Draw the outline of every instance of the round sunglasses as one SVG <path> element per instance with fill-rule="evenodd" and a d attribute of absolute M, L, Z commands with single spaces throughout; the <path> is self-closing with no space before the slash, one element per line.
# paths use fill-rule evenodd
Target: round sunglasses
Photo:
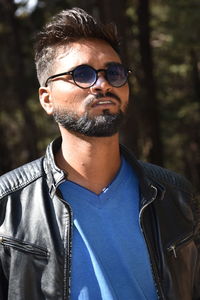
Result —
<path fill-rule="evenodd" d="M 80 65 L 76 67 L 72 70 L 67 72 L 60 73 L 49 77 L 48 78 L 45 83 L 45 86 L 47 86 L 49 81 L 50 80 L 63 75 L 71 75 L 74 82 L 77 86 L 84 89 L 92 87 L 97 81 L 98 79 L 98 73 L 100 72 L 104 72 L 105 79 L 107 80 L 110 85 L 117 88 L 122 86 L 126 84 L 128 77 L 132 72 L 130 69 L 125 68 L 122 64 L 118 63 L 110 63 L 107 68 L 108 69 L 99 69 L 97 70 L 92 67 L 88 65 Z"/>

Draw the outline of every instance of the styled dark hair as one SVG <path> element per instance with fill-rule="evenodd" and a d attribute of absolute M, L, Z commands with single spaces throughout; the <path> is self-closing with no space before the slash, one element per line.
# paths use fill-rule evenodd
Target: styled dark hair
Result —
<path fill-rule="evenodd" d="M 37 72 L 38 79 L 42 87 L 45 82 L 47 77 L 51 76 L 53 62 L 56 57 L 56 53 L 57 47 L 67 45 L 68 43 L 76 41 L 82 38 L 92 38 L 101 39 L 105 41 L 112 46 L 115 51 L 119 54 L 119 40 L 116 27 L 114 24 L 103 24 L 97 21 L 90 15 L 82 9 L 78 8 L 71 8 L 73 9 L 64 10 L 55 15 L 44 27 L 42 31 L 38 33 L 36 38 L 35 49 L 35 60 Z"/>

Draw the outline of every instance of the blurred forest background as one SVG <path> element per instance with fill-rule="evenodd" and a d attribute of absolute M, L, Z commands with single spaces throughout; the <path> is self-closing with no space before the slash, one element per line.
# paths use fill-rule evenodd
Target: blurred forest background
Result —
<path fill-rule="evenodd" d="M 134 70 L 134 74 L 130 80 L 131 89 L 129 117 L 121 135 L 121 141 L 133 150 L 138 158 L 169 168 L 186 176 L 199 191 L 200 179 L 200 16 L 200 0 L 90 0 L 36 0 L 28 1 L 0 0 L 0 89 L 1 93 L 0 102 L 0 174 L 31 160 L 43 155 L 48 142 L 59 134 L 53 121 L 46 116 L 39 104 L 37 92 L 38 88 L 33 55 L 33 43 L 35 34 L 50 17 L 60 10 L 77 6 L 85 9 L 104 22 L 116 22 L 121 40 L 122 56 L 125 64 Z"/>

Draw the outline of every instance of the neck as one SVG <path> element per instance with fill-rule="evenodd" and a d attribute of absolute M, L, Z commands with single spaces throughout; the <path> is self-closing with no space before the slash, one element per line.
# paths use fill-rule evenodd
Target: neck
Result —
<path fill-rule="evenodd" d="M 118 134 L 111 137 L 95 138 L 97 137 L 88 137 L 75 135 L 65 130 L 61 130 L 62 139 L 62 143 L 60 151 L 56 154 L 56 162 L 60 169 L 64 170 L 68 175 L 68 180 L 72 181 L 98 194 L 110 183 L 116 174 L 120 166 L 119 136 Z"/>

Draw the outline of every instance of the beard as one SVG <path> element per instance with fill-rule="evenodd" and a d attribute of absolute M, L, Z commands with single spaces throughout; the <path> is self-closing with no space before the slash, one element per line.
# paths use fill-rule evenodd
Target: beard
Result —
<path fill-rule="evenodd" d="M 123 122 L 124 118 L 124 114 L 120 109 L 118 113 L 110 113 L 109 110 L 104 109 L 101 115 L 93 116 L 89 116 L 88 112 L 81 116 L 79 116 L 73 112 L 65 109 L 54 108 L 53 116 L 56 122 L 69 131 L 91 137 L 107 137 L 112 136 L 118 132 Z"/>

